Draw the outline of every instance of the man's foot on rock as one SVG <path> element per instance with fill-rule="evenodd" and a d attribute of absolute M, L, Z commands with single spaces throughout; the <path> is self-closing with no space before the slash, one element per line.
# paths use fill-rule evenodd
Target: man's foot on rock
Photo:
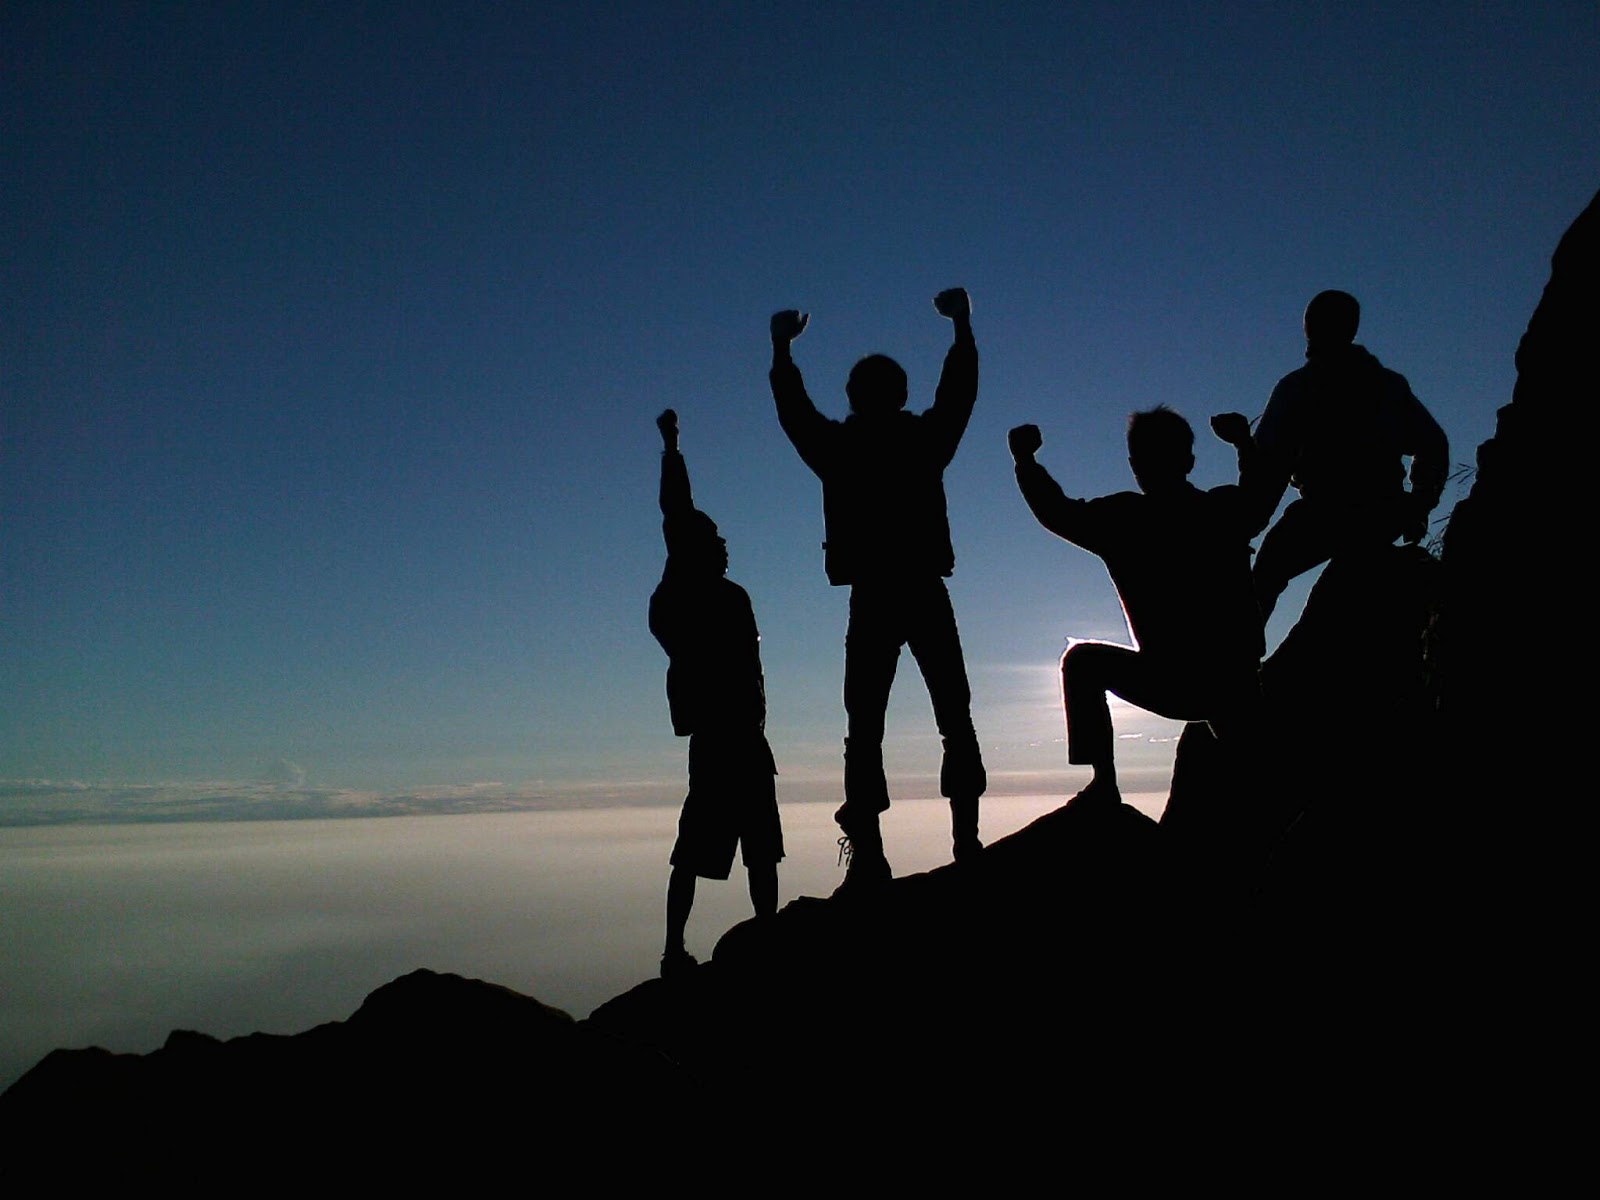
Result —
<path fill-rule="evenodd" d="M 846 867 L 846 878 L 833 893 L 833 897 L 856 897 L 876 892 L 892 880 L 892 870 L 880 846 L 873 846 L 868 839 L 856 841 L 847 835 L 838 839 L 840 863 Z"/>
<path fill-rule="evenodd" d="M 951 795 L 950 802 L 953 859 L 957 862 L 971 861 L 982 851 L 983 845 L 979 837 L 979 811 L 980 791 L 975 791 Z"/>
<path fill-rule="evenodd" d="M 698 961 L 681 946 L 673 950 L 669 950 L 663 955 L 660 965 L 660 976 L 665 979 L 681 976 L 698 965 Z"/>
<path fill-rule="evenodd" d="M 1121 804 L 1120 792 L 1115 784 L 1093 781 L 1089 785 L 1074 796 L 1062 807 L 1075 811 L 1112 811 Z"/>

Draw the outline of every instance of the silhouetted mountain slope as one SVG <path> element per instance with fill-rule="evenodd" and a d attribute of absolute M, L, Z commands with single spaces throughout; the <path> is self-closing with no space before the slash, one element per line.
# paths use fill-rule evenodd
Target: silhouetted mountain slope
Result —
<path fill-rule="evenodd" d="M 615 1175 L 692 1174 L 673 1147 L 709 1143 L 731 1148 L 709 1161 L 771 1166 L 797 1152 L 861 1157 L 911 1127 L 918 1152 L 964 1170 L 1001 1145 L 1032 1157 L 1075 1156 L 1136 1142 L 1173 1174 L 1198 1170 L 1202 1142 L 1270 1185 L 1300 1190 L 1337 1172 L 1337 1161 L 1419 1153 L 1484 1171 L 1483 1146 L 1504 1142 L 1544 1112 L 1516 1046 L 1570 1053 L 1569 1025 L 1538 1020 L 1567 968 L 1576 921 L 1552 905 L 1570 870 L 1546 815 L 1561 798 L 1553 762 L 1533 760 L 1538 722 L 1584 654 L 1507 640 L 1507 616 L 1562 588 L 1578 570 L 1566 533 L 1579 462 L 1571 415 L 1594 389 L 1579 369 L 1600 275 L 1597 201 L 1563 238 L 1545 294 L 1518 351 L 1517 391 L 1479 455 L 1480 475 L 1448 527 L 1442 563 L 1413 548 L 1327 568 L 1300 622 L 1264 668 L 1267 710 L 1262 739 L 1243 754 L 1192 726 L 1181 741 L 1170 807 L 1159 827 L 1131 809 L 1062 808 L 990 847 L 975 861 L 897 880 L 865 898 L 795 901 L 774 918 L 730 929 L 708 963 L 675 980 L 645 982 L 578 1022 L 501 987 L 418 971 L 374 992 L 352 1018 L 291 1037 L 212 1038 L 180 1032 L 150 1056 L 57 1050 L 0 1098 L 0 1127 L 12 1134 L 92 1124 L 137 1141 L 177 1125 L 213 1134 L 275 1120 L 397 1128 L 536 1127 L 556 1157 L 591 1153 L 568 1139 L 598 1124 L 626 1135 L 603 1165 Z"/>
<path fill-rule="evenodd" d="M 0 1131 L 20 1145 L 28 1136 L 91 1131 L 98 1145 L 160 1145 L 178 1133 L 202 1156 L 217 1152 L 203 1137 L 234 1139 L 287 1131 L 330 1140 L 324 1150 L 336 1161 L 373 1151 L 368 1143 L 339 1144 L 361 1132 L 414 1128 L 423 1140 L 470 1129 L 477 1137 L 512 1126 L 546 1137 L 588 1126 L 597 1110 L 647 1129 L 662 1111 L 671 1111 L 686 1095 L 683 1074 L 650 1049 L 620 1045 L 530 997 L 481 981 L 419 969 L 372 992 L 348 1021 L 327 1023 L 293 1036 L 255 1034 L 223 1041 L 195 1031 L 174 1031 L 161 1048 L 147 1055 L 113 1054 L 101 1049 L 55 1050 L 0 1097 Z M 291 1157 L 311 1153 L 303 1142 L 283 1147 Z M 385 1161 L 405 1162 L 405 1153 L 390 1146 Z"/>

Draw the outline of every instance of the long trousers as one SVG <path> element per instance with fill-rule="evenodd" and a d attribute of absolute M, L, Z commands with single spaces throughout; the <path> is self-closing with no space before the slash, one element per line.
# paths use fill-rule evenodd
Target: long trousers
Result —
<path fill-rule="evenodd" d="M 847 827 L 852 817 L 874 819 L 890 805 L 882 755 L 887 705 L 902 645 L 909 647 L 927 686 L 944 747 L 940 792 L 953 800 L 975 800 L 986 788 L 986 778 L 970 713 L 971 697 L 956 621 L 944 581 L 936 577 L 928 580 L 858 583 L 852 587 L 845 657 L 844 702 L 847 715 L 845 802 L 837 817 Z"/>
<path fill-rule="evenodd" d="M 1062 659 L 1063 689 L 1067 723 L 1069 764 L 1109 766 L 1114 762 L 1113 733 L 1107 693 L 1113 693 L 1137 707 L 1172 719 L 1209 722 L 1220 739 L 1253 716 L 1258 696 L 1254 664 L 1246 663 L 1225 672 L 1210 666 L 1162 660 L 1124 646 L 1086 641 L 1072 645 Z"/>

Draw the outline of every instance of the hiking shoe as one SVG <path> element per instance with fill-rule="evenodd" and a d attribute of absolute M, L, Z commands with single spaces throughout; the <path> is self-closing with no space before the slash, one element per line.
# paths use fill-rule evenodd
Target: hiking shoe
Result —
<path fill-rule="evenodd" d="M 953 842 L 953 860 L 958 863 L 974 860 L 983 851 L 983 843 L 975 834 L 956 836 Z"/>
<path fill-rule="evenodd" d="M 1067 802 L 1064 808 L 1079 811 L 1107 812 L 1116 809 L 1121 803 L 1120 791 L 1115 785 L 1092 782 Z"/>
<path fill-rule="evenodd" d="M 837 896 L 854 896 L 877 890 L 892 880 L 892 870 L 880 846 L 872 847 L 870 841 L 856 841 L 846 834 L 838 839 L 840 864 L 846 867 L 846 877 L 832 895 Z"/>
<path fill-rule="evenodd" d="M 665 979 L 681 976 L 698 965 L 698 961 L 682 947 L 664 953 L 660 965 L 660 976 Z"/>
<path fill-rule="evenodd" d="M 979 824 L 979 797 L 974 793 L 951 798 L 950 803 L 953 846 L 952 850 L 954 861 L 959 862 L 973 859 L 982 849 L 983 845 L 978 836 Z"/>

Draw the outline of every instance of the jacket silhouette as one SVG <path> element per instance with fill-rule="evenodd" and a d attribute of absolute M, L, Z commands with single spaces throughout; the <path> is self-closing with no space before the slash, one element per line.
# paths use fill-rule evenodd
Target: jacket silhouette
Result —
<path fill-rule="evenodd" d="M 822 415 L 809 398 L 799 369 L 790 358 L 773 364 L 770 381 L 781 426 L 807 466 L 820 478 L 823 492 L 825 570 L 830 583 L 839 587 L 877 578 L 949 577 L 955 568 L 942 475 L 955 454 L 975 406 L 978 381 L 977 347 L 970 336 L 956 339 L 946 355 L 933 406 L 921 414 L 902 410 L 853 412 L 841 422 Z"/>
<path fill-rule="evenodd" d="M 1359 322 L 1359 303 L 1346 292 L 1326 291 L 1315 296 L 1304 313 L 1307 364 L 1285 376 L 1275 387 L 1255 431 L 1255 443 L 1267 468 L 1276 473 L 1278 494 L 1291 482 L 1300 493 L 1264 538 L 1253 570 L 1263 619 L 1270 614 L 1290 580 L 1335 556 L 1381 550 L 1401 536 L 1414 543 L 1426 533 L 1428 515 L 1439 502 L 1448 473 L 1449 446 L 1444 432 L 1412 392 L 1407 380 L 1353 341 Z M 1405 457 L 1412 457 L 1409 492 L 1406 488 Z"/>

